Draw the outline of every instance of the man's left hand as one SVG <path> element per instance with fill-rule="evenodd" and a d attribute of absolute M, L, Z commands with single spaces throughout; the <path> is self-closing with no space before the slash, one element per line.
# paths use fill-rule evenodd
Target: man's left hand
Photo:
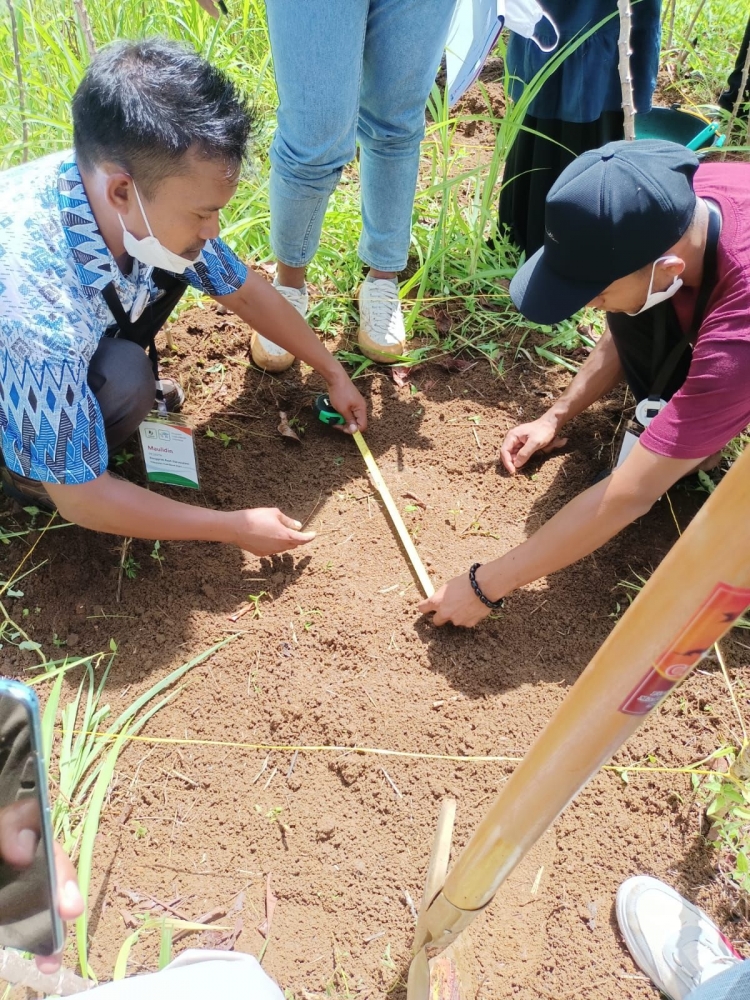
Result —
<path fill-rule="evenodd" d="M 448 622 L 458 626 L 473 627 L 490 614 L 490 609 L 480 602 L 472 589 L 468 572 L 445 583 L 433 596 L 421 602 L 418 609 L 423 614 L 435 613 L 431 623 L 440 626 Z"/>
<path fill-rule="evenodd" d="M 342 430 L 351 434 L 357 431 L 363 432 L 367 426 L 367 404 L 348 376 L 345 374 L 334 382 L 329 383 L 329 397 L 332 405 L 339 413 L 343 415 L 346 421 L 346 425 L 340 425 Z"/>

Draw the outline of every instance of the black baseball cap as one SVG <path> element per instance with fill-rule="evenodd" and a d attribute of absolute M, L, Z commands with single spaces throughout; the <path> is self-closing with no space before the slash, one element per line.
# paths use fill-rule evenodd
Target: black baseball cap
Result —
<path fill-rule="evenodd" d="M 511 299 L 522 314 L 535 323 L 553 324 L 570 317 L 617 280 L 640 269 L 659 258 L 682 238 L 692 220 L 697 201 L 692 182 L 699 163 L 695 153 L 678 144 L 661 140 L 614 141 L 598 149 L 585 152 L 570 164 L 555 182 L 546 199 L 544 245 L 517 272 L 510 285 Z"/>

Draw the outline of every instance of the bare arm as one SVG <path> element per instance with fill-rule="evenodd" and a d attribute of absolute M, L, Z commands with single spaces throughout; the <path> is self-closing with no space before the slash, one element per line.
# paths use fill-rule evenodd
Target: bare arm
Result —
<path fill-rule="evenodd" d="M 566 444 L 567 440 L 558 436 L 564 425 L 614 388 L 623 379 L 623 372 L 611 332 L 607 329 L 568 387 L 554 404 L 538 419 L 511 429 L 506 436 L 501 447 L 501 459 L 506 470 L 512 474 L 525 465 L 529 458 L 538 451 L 548 451 Z"/>
<path fill-rule="evenodd" d="M 327 382 L 332 405 L 347 419 L 349 431 L 365 431 L 367 424 L 367 412 L 364 400 L 353 384 L 344 368 L 321 343 L 306 322 L 288 302 L 263 278 L 249 269 L 247 278 L 241 289 L 227 296 L 216 298 L 220 302 L 269 340 L 288 351 L 315 369 Z"/>
<path fill-rule="evenodd" d="M 300 525 L 273 507 L 223 512 L 176 501 L 106 474 L 88 483 L 79 485 L 45 484 L 45 488 L 63 517 L 85 528 L 118 535 L 147 539 L 216 541 L 231 543 L 256 555 L 267 555 L 288 550 L 311 540 L 315 533 L 300 533 Z"/>
<path fill-rule="evenodd" d="M 627 525 L 647 512 L 656 500 L 681 477 L 693 471 L 703 459 L 676 460 L 655 455 L 637 442 L 625 462 L 607 478 L 573 499 L 526 541 L 503 556 L 477 570 L 477 581 L 487 597 L 495 601 L 517 588 L 572 564 L 597 549 Z M 455 624 L 470 626 L 482 620 L 488 612 L 475 596 L 465 575 L 452 580 L 419 607 L 423 613 L 435 611 L 435 625 L 451 621 Z"/>

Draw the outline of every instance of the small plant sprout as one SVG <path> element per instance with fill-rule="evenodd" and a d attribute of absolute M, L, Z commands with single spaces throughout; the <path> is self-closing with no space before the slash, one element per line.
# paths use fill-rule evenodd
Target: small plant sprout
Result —
<path fill-rule="evenodd" d="M 286 823 L 282 821 L 281 817 L 283 810 L 283 806 L 273 806 L 264 813 L 262 807 L 258 804 L 254 804 L 254 811 L 260 816 L 262 815 L 269 823 L 278 825 L 283 835 L 287 835 L 291 833 L 291 828 Z"/>
<path fill-rule="evenodd" d="M 271 596 L 266 592 L 261 590 L 257 595 L 249 594 L 247 600 L 252 606 L 250 613 L 254 619 L 261 619 L 260 603 L 263 598 Z"/>
<path fill-rule="evenodd" d="M 136 579 L 140 568 L 140 564 L 131 553 L 128 553 L 123 563 L 123 570 L 124 574 L 128 579 L 132 580 Z"/>
<path fill-rule="evenodd" d="M 130 452 L 124 447 L 113 455 L 113 460 L 116 467 L 121 467 L 125 465 L 134 458 L 134 454 Z"/>
<path fill-rule="evenodd" d="M 224 432 L 220 432 L 218 436 L 225 449 L 229 447 L 233 444 L 237 449 L 241 449 L 241 444 L 238 439 Z"/>
<path fill-rule="evenodd" d="M 217 440 L 222 444 L 224 448 L 229 448 L 233 443 L 237 449 L 241 449 L 241 444 L 238 439 L 225 432 L 214 432 L 209 426 L 205 431 L 205 436 Z"/>
<path fill-rule="evenodd" d="M 303 620 L 303 627 L 306 632 L 309 632 L 314 626 L 316 617 L 322 617 L 322 611 L 316 608 L 305 610 L 298 606 L 298 612 Z"/>
<path fill-rule="evenodd" d="M 161 571 L 163 571 L 163 565 L 165 558 L 161 551 L 161 544 L 159 540 L 155 540 L 150 556 L 154 560 L 158 563 Z"/>

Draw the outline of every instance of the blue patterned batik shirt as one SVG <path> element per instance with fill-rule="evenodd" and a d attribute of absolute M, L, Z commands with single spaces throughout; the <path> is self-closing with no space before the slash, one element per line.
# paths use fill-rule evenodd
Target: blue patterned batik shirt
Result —
<path fill-rule="evenodd" d="M 151 280 L 151 269 L 134 262 L 132 274 L 122 275 L 97 228 L 72 152 L 55 155 L 0 173 L 0 445 L 5 463 L 14 472 L 41 482 L 81 485 L 106 472 L 108 457 L 103 421 L 96 398 L 87 383 L 88 366 L 102 336 L 115 322 L 101 293 L 111 281 L 126 313 L 131 309 L 141 288 L 148 285 L 151 302 L 160 294 Z M 248 270 L 221 240 L 208 241 L 198 259 L 183 275 L 185 282 L 213 297 L 228 295 L 242 287 Z"/>

